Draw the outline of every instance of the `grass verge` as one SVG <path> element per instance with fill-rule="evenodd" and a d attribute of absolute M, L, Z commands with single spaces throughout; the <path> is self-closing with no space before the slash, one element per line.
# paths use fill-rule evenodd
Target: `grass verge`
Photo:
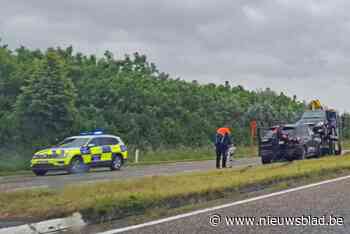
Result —
<path fill-rule="evenodd" d="M 159 164 L 181 162 L 198 161 L 211 160 L 215 159 L 215 153 L 213 148 L 207 147 L 200 148 L 189 148 L 167 149 L 160 150 L 154 151 L 141 151 L 139 163 L 135 163 L 134 154 L 132 150 L 129 155 L 128 165 L 132 166 L 137 165 L 155 165 Z M 30 164 L 30 159 L 27 157 L 21 157 L 17 154 L 12 153 L 10 158 L 7 154 L 3 157 L 0 157 L 1 162 L 0 167 L 0 176 L 27 174 L 31 173 L 29 166 Z M 257 146 L 239 146 L 236 153 L 235 158 L 253 157 L 257 156 Z"/>
<path fill-rule="evenodd" d="M 141 151 L 139 158 L 139 164 L 155 164 L 167 162 L 195 161 L 210 160 L 215 159 L 215 151 L 214 147 L 203 147 L 199 148 L 188 148 L 166 149 L 154 151 Z M 257 146 L 238 146 L 235 154 L 235 158 L 252 157 L 256 157 L 258 153 L 257 152 Z M 133 164 L 135 160 L 134 155 L 134 151 L 130 152 L 129 161 Z"/>
<path fill-rule="evenodd" d="M 33 175 L 33 172 L 30 170 L 16 170 L 12 171 L 0 171 L 0 176 L 10 176 L 25 175 Z"/>
<path fill-rule="evenodd" d="M 46 189 L 6 192 L 0 194 L 0 219 L 25 218 L 45 219 L 66 216 L 78 211 L 82 213 L 84 218 L 91 222 L 97 222 L 123 218 L 129 216 L 140 215 L 153 209 L 170 209 L 221 199 L 236 193 L 244 193 L 252 190 L 259 190 L 286 181 L 320 178 L 326 174 L 345 172 L 350 172 L 350 157 L 328 157 L 320 159 L 300 161 L 289 163 L 278 163 L 266 166 L 248 167 L 241 169 L 231 169 L 197 173 L 189 173 L 172 176 L 156 176 L 119 182 L 104 182 L 89 185 L 73 186 L 68 186 L 61 190 L 50 190 Z"/>

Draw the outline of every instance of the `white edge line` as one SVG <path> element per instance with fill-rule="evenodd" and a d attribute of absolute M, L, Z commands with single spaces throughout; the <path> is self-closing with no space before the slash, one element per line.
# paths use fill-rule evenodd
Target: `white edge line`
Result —
<path fill-rule="evenodd" d="M 335 182 L 343 180 L 350 178 L 350 175 L 346 176 L 340 177 L 333 179 L 327 180 L 319 182 L 298 187 L 284 190 L 280 191 L 247 199 L 226 204 L 209 208 L 204 209 L 191 212 L 170 217 L 140 224 L 126 227 L 107 231 L 99 234 L 112 234 L 124 232 L 141 228 L 155 225 L 176 220 L 204 213 L 213 211 L 238 205 L 255 201 L 272 197 L 288 193 L 297 191 L 314 187 L 321 185 Z"/>

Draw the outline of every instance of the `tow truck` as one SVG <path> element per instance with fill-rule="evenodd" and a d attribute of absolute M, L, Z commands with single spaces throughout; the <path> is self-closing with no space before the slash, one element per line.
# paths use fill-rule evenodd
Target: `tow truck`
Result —
<path fill-rule="evenodd" d="M 322 155 L 341 155 L 342 151 L 342 146 L 341 142 L 342 138 L 342 126 L 341 119 L 338 114 L 336 110 L 332 109 L 326 109 L 320 105 L 318 108 L 313 108 L 310 110 L 305 111 L 301 118 L 296 124 L 305 124 L 311 127 L 315 135 L 321 137 L 321 151 Z"/>
<path fill-rule="evenodd" d="M 301 118 L 295 123 L 291 125 L 279 125 L 265 129 L 261 128 L 258 131 L 259 157 L 260 156 L 263 164 L 270 163 L 274 161 L 285 160 L 303 159 L 309 156 L 314 156 L 318 157 L 324 155 L 341 155 L 342 151 L 341 138 L 342 140 L 342 126 L 341 119 L 337 111 L 322 106 L 319 100 L 313 100 L 309 105 L 307 110 L 303 114 Z M 295 129 L 292 131 L 289 129 Z"/>

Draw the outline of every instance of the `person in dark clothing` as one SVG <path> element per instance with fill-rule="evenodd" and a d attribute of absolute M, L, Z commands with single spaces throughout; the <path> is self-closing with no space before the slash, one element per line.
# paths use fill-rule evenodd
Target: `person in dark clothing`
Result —
<path fill-rule="evenodd" d="M 216 168 L 220 169 L 220 162 L 222 159 L 222 168 L 226 168 L 226 165 L 228 150 L 232 142 L 230 135 L 227 131 L 223 136 L 221 133 L 217 133 L 216 136 L 215 144 L 216 150 Z"/>
<path fill-rule="evenodd" d="M 223 136 L 221 133 L 216 133 L 215 140 L 216 157 L 216 168 L 220 168 L 221 151 L 221 144 Z"/>

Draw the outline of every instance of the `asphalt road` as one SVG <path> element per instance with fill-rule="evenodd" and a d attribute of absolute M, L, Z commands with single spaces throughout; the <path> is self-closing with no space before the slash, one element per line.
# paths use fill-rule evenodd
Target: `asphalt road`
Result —
<path fill-rule="evenodd" d="M 41 177 L 30 175 L 6 176 L 0 178 L 0 192 L 5 191 L 10 191 L 34 188 L 59 188 L 69 184 L 79 184 L 99 181 L 114 180 L 122 180 L 146 176 L 167 175 L 190 172 L 203 171 L 209 170 L 215 168 L 215 161 L 198 161 L 194 162 L 182 162 L 156 165 L 134 166 L 125 167 L 120 171 L 113 171 L 113 172 L 106 168 L 92 170 L 88 173 L 71 175 L 64 173 L 56 173 Z M 245 158 L 243 159 L 235 160 L 232 166 L 236 167 L 260 164 L 260 158 Z"/>
<path fill-rule="evenodd" d="M 150 234 L 157 233 L 264 233 L 262 234 L 277 233 L 350 233 L 350 176 L 348 178 L 340 181 L 319 185 L 313 187 L 269 197 L 246 202 L 225 208 L 202 213 L 180 218 L 174 220 L 135 229 L 124 232 L 129 234 L 138 233 Z M 271 225 L 236 225 L 226 225 L 225 216 L 246 217 L 256 217 L 257 220 L 261 217 L 300 217 L 304 216 L 305 220 L 312 217 L 315 226 L 310 225 L 302 226 L 300 224 L 307 224 L 308 221 L 299 221 L 299 225 L 290 226 L 284 225 L 279 225 L 275 226 Z M 336 219 L 339 224 L 343 221 L 343 225 L 330 225 L 326 226 L 322 225 L 315 225 L 317 221 L 322 224 L 322 220 L 315 221 L 317 217 L 325 216 L 324 223 L 330 222 L 329 216 L 332 215 L 334 223 Z M 214 227 L 209 224 L 209 217 L 214 214 L 221 215 L 221 223 Z M 281 224 L 286 221 L 272 221 Z M 114 233 L 114 231 L 108 231 L 109 234 Z"/>

